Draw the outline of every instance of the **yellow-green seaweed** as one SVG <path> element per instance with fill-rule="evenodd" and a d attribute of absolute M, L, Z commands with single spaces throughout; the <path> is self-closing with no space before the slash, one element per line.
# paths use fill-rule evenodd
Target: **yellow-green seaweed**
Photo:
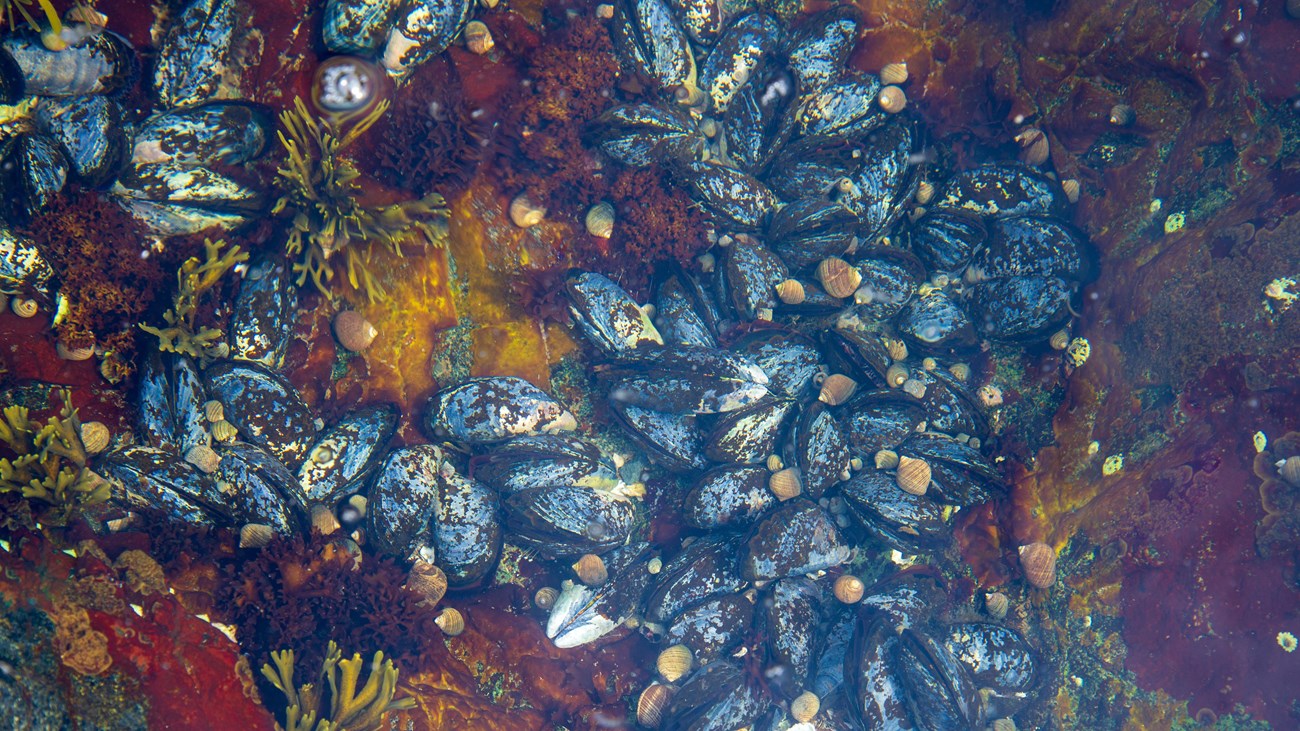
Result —
<path fill-rule="evenodd" d="M 141 324 L 141 329 L 159 338 L 159 349 L 165 352 L 178 352 L 207 363 L 219 357 L 223 333 L 218 328 L 202 327 L 196 333 L 194 321 L 200 297 L 215 287 L 224 273 L 239 263 L 247 261 L 248 255 L 237 244 L 223 254 L 221 250 L 227 243 L 223 240 L 213 241 L 205 239 L 205 260 L 201 262 L 197 257 L 189 257 L 177 272 L 178 285 L 173 306 L 163 316 L 168 326 L 161 329 Z"/>
<path fill-rule="evenodd" d="M 19 492 L 33 504 L 33 511 L 39 519 L 53 525 L 65 525 L 81 508 L 108 500 L 110 484 L 85 466 L 89 456 L 80 436 L 81 426 L 69 391 L 65 389 L 59 392 L 64 403 L 58 417 L 51 416 L 43 426 L 29 419 L 29 409 L 16 405 L 6 407 L 0 420 L 0 438 L 14 454 L 14 458 L 0 458 L 0 492 Z"/>
<path fill-rule="evenodd" d="M 370 671 L 364 686 L 357 688 L 364 662 L 359 653 L 345 660 L 335 642 L 330 641 L 317 682 L 294 686 L 294 654 L 291 649 L 271 653 L 273 663 L 263 664 L 262 671 L 263 676 L 285 695 L 288 704 L 282 728 L 286 731 L 370 731 L 379 727 L 385 713 L 415 707 L 413 698 L 394 699 L 399 672 L 390 659 L 385 662 L 383 652 L 376 652 L 370 664 Z M 322 718 L 321 711 L 326 698 L 326 683 L 328 687 L 329 716 Z"/>
<path fill-rule="evenodd" d="M 317 289 L 328 296 L 327 284 L 335 274 L 331 256 L 340 252 L 344 256 L 348 281 L 354 289 L 364 291 L 371 302 L 385 298 L 386 293 L 368 268 L 376 243 L 401 257 L 403 244 L 416 242 L 421 237 L 440 246 L 445 243 L 449 213 L 444 198 L 434 192 L 424 198 L 387 205 L 371 205 L 361 201 L 362 187 L 357 181 L 360 174 L 354 163 L 341 154 L 379 119 L 389 106 L 386 100 L 344 133 L 336 124 L 313 117 L 299 97 L 293 109 L 281 113 L 282 131 L 278 133 L 287 158 L 277 173 L 283 193 L 272 212 L 293 217 L 285 248 L 291 256 L 302 258 L 293 266 L 301 287 L 309 275 Z"/>
<path fill-rule="evenodd" d="M 32 30 L 39 33 L 43 30 L 41 26 L 28 9 L 34 0 L 0 0 L 0 15 L 12 31 L 14 27 L 18 16 L 22 17 Z M 49 23 L 52 33 L 56 35 L 62 31 L 62 24 L 57 11 L 50 0 L 36 0 L 36 3 L 45 16 L 45 20 Z"/>

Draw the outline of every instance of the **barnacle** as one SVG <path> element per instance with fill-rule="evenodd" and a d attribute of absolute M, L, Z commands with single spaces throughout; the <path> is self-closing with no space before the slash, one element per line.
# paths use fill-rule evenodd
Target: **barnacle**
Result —
<path fill-rule="evenodd" d="M 344 133 L 334 123 L 314 119 L 301 99 L 296 99 L 294 108 L 281 114 L 282 131 L 278 135 L 287 157 L 277 173 L 284 191 L 271 212 L 291 216 L 291 227 L 285 247 L 291 256 L 302 256 L 294 266 L 300 287 L 309 275 L 317 288 L 328 296 L 326 285 L 336 274 L 329 258 L 338 251 L 344 254 L 348 281 L 354 289 L 364 290 L 371 302 L 385 298 L 385 293 L 369 268 L 376 243 L 400 256 L 403 244 L 416 242 L 421 236 L 440 245 L 445 242 L 449 212 L 442 197 L 434 192 L 422 198 L 384 206 L 361 201 L 362 186 L 356 181 L 360 174 L 355 164 L 341 154 L 378 120 L 389 107 L 386 100 Z"/>
<path fill-rule="evenodd" d="M 317 681 L 295 687 L 293 680 L 294 664 L 294 650 L 285 650 L 272 653 L 273 665 L 269 663 L 262 667 L 263 676 L 286 696 L 288 705 L 282 727 L 287 731 L 364 731 L 378 728 L 384 714 L 390 711 L 413 708 L 415 704 L 414 698 L 393 699 L 399 672 L 390 660 L 385 660 L 382 651 L 375 653 L 365 685 L 358 690 L 358 683 L 364 661 L 359 653 L 345 660 L 336 644 L 331 640 Z M 328 717 L 321 717 L 326 697 L 326 682 L 328 682 Z"/>
<path fill-rule="evenodd" d="M 83 507 L 105 501 L 109 495 L 109 483 L 86 467 L 88 456 L 80 437 L 80 423 L 69 392 L 65 390 L 60 393 L 64 404 L 58 418 L 51 416 L 44 426 L 30 421 L 27 407 L 16 405 L 5 407 L 0 425 L 0 438 L 15 455 L 11 458 L 0 458 L 0 492 L 21 492 L 23 497 L 40 505 L 35 511 L 39 518 L 53 525 L 64 525 Z"/>
<path fill-rule="evenodd" d="M 201 296 L 215 288 L 224 273 L 239 263 L 248 260 L 248 254 L 237 245 L 224 253 L 220 251 L 227 243 L 223 240 L 213 241 L 205 240 L 206 260 L 201 262 L 197 257 L 191 257 L 185 261 L 177 272 L 178 284 L 173 306 L 163 316 L 168 326 L 161 329 L 141 324 L 141 329 L 159 338 L 159 349 L 165 352 L 179 352 L 207 363 L 218 357 L 223 334 L 219 328 L 203 327 L 196 332 L 194 322 Z"/>

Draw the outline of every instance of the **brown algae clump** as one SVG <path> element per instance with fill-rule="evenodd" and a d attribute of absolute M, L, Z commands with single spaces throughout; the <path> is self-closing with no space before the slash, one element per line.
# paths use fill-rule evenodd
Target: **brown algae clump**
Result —
<path fill-rule="evenodd" d="M 53 525 L 64 525 L 83 507 L 105 501 L 109 497 L 110 485 L 104 479 L 86 467 L 88 455 L 80 436 L 81 427 L 68 390 L 60 392 L 64 405 L 58 417 L 50 417 L 44 426 L 30 420 L 28 408 L 15 405 L 6 407 L 0 420 L 0 438 L 14 455 L 9 458 L 0 458 L 0 492 L 19 492 L 32 503 L 33 511 L 38 518 Z"/>
<path fill-rule="evenodd" d="M 178 352 L 200 360 L 206 363 L 221 357 L 223 334 L 218 328 L 202 327 L 196 332 L 194 322 L 201 296 L 215 288 L 224 273 L 239 263 L 248 260 L 248 254 L 236 246 L 222 254 L 221 249 L 227 244 L 223 239 L 216 242 L 205 240 L 206 260 L 202 262 L 196 257 L 188 258 L 177 272 L 178 284 L 173 306 L 164 315 L 167 326 L 161 329 L 141 324 L 141 329 L 159 338 L 159 349 L 165 352 Z"/>
<path fill-rule="evenodd" d="M 400 257 L 403 244 L 414 242 L 421 237 L 440 245 L 445 242 L 448 211 L 443 197 L 433 192 L 422 199 L 387 205 L 366 203 L 361 200 L 362 187 L 356 180 L 361 175 L 354 163 L 340 154 L 366 131 L 389 109 L 386 100 L 343 134 L 336 124 L 315 119 L 300 98 L 296 100 L 294 109 L 282 113 L 279 137 L 288 157 L 277 173 L 283 192 L 271 212 L 292 217 L 292 226 L 285 246 L 289 255 L 302 257 L 294 266 L 300 287 L 309 276 L 320 291 L 328 296 L 327 284 L 335 274 L 330 258 L 340 251 L 345 258 L 348 281 L 354 289 L 363 290 L 372 303 L 386 295 L 369 268 L 375 244 L 381 245 Z"/>
<path fill-rule="evenodd" d="M 282 727 L 288 731 L 361 731 L 378 728 L 383 717 L 388 711 L 414 708 L 414 698 L 394 699 L 399 672 L 390 659 L 385 662 L 383 652 L 375 653 L 365 685 L 357 688 L 364 662 L 359 653 L 345 660 L 336 644 L 331 641 L 319 674 L 315 681 L 295 687 L 293 677 L 294 654 L 291 649 L 272 653 L 273 664 L 265 664 L 262 669 L 263 676 L 286 696 L 287 704 L 285 721 Z M 322 712 L 327 706 L 329 711 L 327 716 Z"/>

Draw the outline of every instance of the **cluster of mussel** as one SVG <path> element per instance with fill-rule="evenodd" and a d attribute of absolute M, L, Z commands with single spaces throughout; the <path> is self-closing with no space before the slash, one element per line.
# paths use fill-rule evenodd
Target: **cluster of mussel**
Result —
<path fill-rule="evenodd" d="M 0 104 L 6 104 L 6 119 L 0 119 L 0 202 L 8 221 L 29 219 L 59 193 L 71 178 L 87 188 L 101 189 L 160 236 L 191 233 L 214 226 L 232 229 L 266 208 L 265 195 L 244 165 L 264 152 L 275 125 L 269 112 L 258 106 L 228 99 L 234 92 L 225 76 L 235 67 L 232 48 L 237 22 L 237 4 L 232 0 L 192 0 L 172 19 L 152 67 L 155 115 L 137 123 L 129 98 L 140 71 L 140 60 L 126 39 L 101 27 L 106 18 L 79 6 L 70 12 L 67 27 L 79 29 L 72 44 L 52 51 L 40 34 L 19 31 L 0 40 Z"/>
<path fill-rule="evenodd" d="M 853 7 L 834 7 L 789 29 L 760 11 L 727 19 L 719 4 L 705 0 L 621 0 L 613 4 L 612 29 L 624 65 L 652 82 L 645 98 L 608 109 L 592 129 L 592 143 L 622 165 L 665 165 L 713 220 L 715 248 L 700 258 L 698 273 L 671 266 L 657 276 L 651 305 L 642 306 L 601 274 L 572 272 L 565 287 L 574 324 L 603 355 L 594 373 L 607 388 L 610 412 L 653 462 L 689 481 L 679 518 L 695 535 L 665 564 L 631 544 L 603 557 L 608 573 L 571 583 L 539 594 L 539 603 L 553 603 L 547 630 L 558 642 L 585 640 L 628 619 L 666 645 L 657 667 L 662 679 L 643 691 L 637 712 L 643 725 L 674 729 L 784 728 L 816 718 L 835 728 L 1007 728 L 1048 681 L 1025 636 L 997 622 L 1006 610 L 1005 595 L 989 601 L 987 619 L 950 604 L 932 576 L 918 571 L 889 577 L 870 588 L 844 570 L 852 561 L 878 576 L 888 554 L 950 556 L 953 514 L 1005 494 L 1005 481 L 983 450 L 1000 392 L 968 362 L 989 343 L 1063 342 L 1077 288 L 1092 275 L 1087 241 L 1061 219 L 1068 195 L 1056 179 L 1024 164 L 995 164 L 949 173 L 928 169 L 919 121 L 901 109 L 902 92 L 874 75 L 844 70 L 861 20 Z M 895 66 L 889 81 L 904 84 L 905 72 Z"/>

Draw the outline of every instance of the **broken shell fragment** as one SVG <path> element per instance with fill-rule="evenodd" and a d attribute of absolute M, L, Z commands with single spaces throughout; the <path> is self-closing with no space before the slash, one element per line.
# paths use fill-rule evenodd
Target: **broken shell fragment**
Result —
<path fill-rule="evenodd" d="M 1286 482 L 1292 485 L 1300 486 L 1300 456 L 1292 456 L 1281 462 L 1278 466 L 1279 476 Z"/>
<path fill-rule="evenodd" d="M 71 361 L 83 361 L 92 357 L 95 351 L 93 347 L 88 347 L 68 348 L 62 342 L 56 343 L 56 353 L 61 359 Z"/>
<path fill-rule="evenodd" d="M 1052 587 L 1055 583 L 1056 577 L 1056 553 L 1048 544 L 1040 542 L 1036 542 L 1019 547 L 1019 553 L 1021 566 L 1026 578 L 1030 584 L 1038 588 L 1045 589 Z"/>
<path fill-rule="evenodd" d="M 589 208 L 585 218 L 585 225 L 588 232 L 595 237 L 606 239 L 611 237 L 614 229 L 615 219 L 615 210 L 610 203 L 603 201 Z"/>
<path fill-rule="evenodd" d="M 907 102 L 907 98 L 901 87 L 890 85 L 881 89 L 877 98 L 878 103 L 883 110 L 890 114 L 897 114 L 905 109 Z"/>
<path fill-rule="evenodd" d="M 454 637 L 463 633 L 465 626 L 463 615 L 456 608 L 447 607 L 436 617 L 435 622 L 442 631 L 448 636 Z"/>
<path fill-rule="evenodd" d="M 1062 189 L 1068 201 L 1072 204 L 1077 203 L 1080 197 L 1080 191 L 1081 189 L 1079 181 L 1074 179 L 1067 179 L 1062 181 Z"/>
<path fill-rule="evenodd" d="M 333 327 L 336 338 L 343 347 L 352 352 L 362 352 L 371 345 L 378 333 L 377 329 L 361 314 L 353 310 L 345 310 L 338 313 L 334 318 Z"/>
<path fill-rule="evenodd" d="M 842 374 L 831 374 L 822 384 L 819 396 L 819 400 L 831 406 L 837 406 L 846 402 L 856 392 L 857 384 L 852 378 Z"/>
<path fill-rule="evenodd" d="M 533 203 L 528 197 L 526 193 L 521 193 L 512 200 L 509 207 L 509 214 L 512 221 L 521 228 L 526 228 L 537 225 L 543 221 L 547 213 L 546 209 Z"/>
<path fill-rule="evenodd" d="M 686 675 L 691 669 L 693 662 L 693 655 L 688 647 L 679 644 L 671 646 L 663 650 L 659 655 L 656 662 L 656 669 L 663 678 L 671 683 L 675 682 Z"/>
<path fill-rule="evenodd" d="M 331 535 L 342 527 L 333 511 L 327 505 L 317 503 L 311 506 L 310 516 L 312 528 L 316 530 L 322 535 Z"/>
<path fill-rule="evenodd" d="M 915 495 L 924 495 L 930 483 L 932 474 L 929 464 L 925 460 L 901 456 L 899 460 L 896 476 L 896 482 L 903 491 Z"/>

